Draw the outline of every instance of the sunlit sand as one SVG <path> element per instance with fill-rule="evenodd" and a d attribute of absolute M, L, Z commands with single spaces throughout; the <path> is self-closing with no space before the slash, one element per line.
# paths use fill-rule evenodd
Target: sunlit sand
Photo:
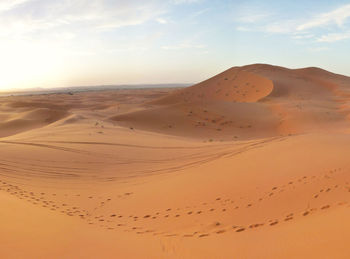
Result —
<path fill-rule="evenodd" d="M 90 91 L 71 94 L 59 94 L 0 97 L 0 230 L 0 257 L 7 258 L 301 258 L 347 258 L 350 254 L 348 243 L 350 236 L 350 168 L 349 164 L 350 144 L 350 78 L 316 68 L 292 69 L 259 64 L 233 68 L 191 87 L 176 89 L 149 89 Z"/>

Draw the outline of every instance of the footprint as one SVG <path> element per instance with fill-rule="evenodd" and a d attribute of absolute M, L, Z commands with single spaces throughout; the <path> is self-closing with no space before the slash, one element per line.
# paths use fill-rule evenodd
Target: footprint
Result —
<path fill-rule="evenodd" d="M 256 228 L 264 225 L 262 222 L 261 224 L 257 223 L 259 224 L 253 224 L 248 227 L 250 228 Z"/>
<path fill-rule="evenodd" d="M 301 215 L 306 216 L 309 214 L 309 211 L 305 211 L 305 212 Z"/>

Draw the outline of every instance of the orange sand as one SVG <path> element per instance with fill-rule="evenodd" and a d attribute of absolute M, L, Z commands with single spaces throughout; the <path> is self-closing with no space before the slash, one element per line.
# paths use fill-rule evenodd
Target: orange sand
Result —
<path fill-rule="evenodd" d="M 159 89 L 106 91 L 15 97 L 2 97 L 0 103 L 0 258 L 349 258 L 350 217 L 350 78 L 314 68 L 292 70 L 284 68 L 258 64 L 232 68 L 208 80 L 188 88 L 178 90 Z"/>

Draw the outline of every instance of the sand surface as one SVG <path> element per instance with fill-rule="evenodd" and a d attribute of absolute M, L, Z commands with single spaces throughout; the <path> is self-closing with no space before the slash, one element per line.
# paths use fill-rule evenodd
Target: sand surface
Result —
<path fill-rule="evenodd" d="M 350 78 L 315 68 L 298 69 L 294 70 L 266 65 L 251 65 L 243 67 L 234 67 L 214 77 L 191 87 L 180 89 L 158 89 L 95 91 L 71 94 L 59 94 L 7 97 L 0 98 L 0 258 L 349 258 L 350 212 Z"/>

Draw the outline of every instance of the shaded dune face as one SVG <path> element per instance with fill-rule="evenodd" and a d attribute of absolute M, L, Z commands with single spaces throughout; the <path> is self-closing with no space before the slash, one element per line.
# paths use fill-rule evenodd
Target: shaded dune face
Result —
<path fill-rule="evenodd" d="M 247 139 L 271 136 L 296 134 L 316 131 L 343 130 L 349 126 L 349 108 L 348 99 L 350 92 L 350 78 L 317 68 L 292 69 L 262 64 L 255 64 L 242 67 L 233 67 L 205 81 L 187 88 L 175 91 L 166 96 L 148 103 L 144 110 L 110 117 L 111 120 L 125 126 L 174 135 L 206 139 L 226 140 L 237 139 Z"/>
<path fill-rule="evenodd" d="M 27 111 L 21 112 L 17 114 L 8 117 L 4 120 L 0 122 L 0 137 L 4 137 L 12 135 L 29 130 L 45 126 L 64 118 L 70 114 L 63 110 L 54 109 L 46 108 L 31 108 Z"/>

